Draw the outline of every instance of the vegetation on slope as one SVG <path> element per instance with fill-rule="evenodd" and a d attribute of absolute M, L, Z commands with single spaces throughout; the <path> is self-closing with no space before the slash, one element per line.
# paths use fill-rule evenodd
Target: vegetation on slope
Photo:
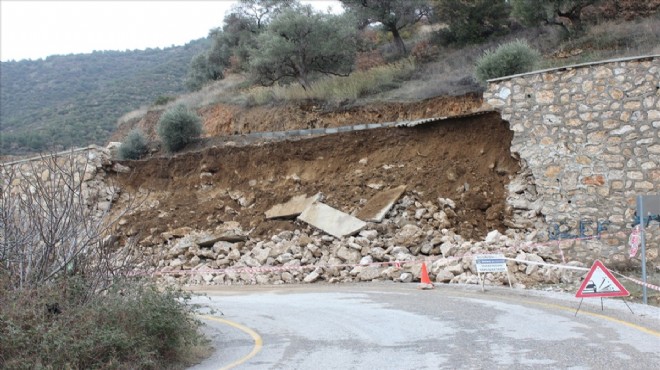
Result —
<path fill-rule="evenodd" d="M 140 261 L 133 241 L 126 241 L 120 249 L 113 230 L 124 213 L 116 217 L 93 211 L 96 205 L 89 182 L 85 180 L 86 170 L 97 165 L 86 156 L 82 157 L 45 156 L 39 161 L 32 161 L 19 165 L 0 167 L 0 282 L 0 369 L 60 369 L 133 368 L 160 369 L 188 362 L 188 356 L 202 344 L 192 306 L 187 304 L 187 295 L 180 291 L 157 287 L 148 279 L 136 278 L 133 273 Z M 135 211 L 143 200 L 127 194 L 125 213 Z M 118 189 L 109 182 L 108 189 Z M 120 196 L 115 192 L 109 199 Z"/>
<path fill-rule="evenodd" d="M 314 11 L 294 0 L 242 0 L 226 15 L 221 27 L 210 30 L 208 38 L 182 47 L 160 51 L 95 53 L 87 56 L 51 57 L 43 60 L 2 63 L 2 153 L 41 150 L 100 143 L 107 139 L 118 117 L 139 105 L 142 110 L 125 115 L 119 122 L 146 114 L 145 104 L 157 103 L 165 106 L 182 103 L 192 110 L 217 102 L 236 103 L 247 106 L 310 99 L 347 103 L 375 101 L 418 100 L 440 95 L 455 95 L 481 91 L 482 86 L 476 78 L 475 64 L 484 53 L 517 39 L 523 40 L 541 54 L 537 69 L 616 57 L 660 53 L 660 23 L 656 14 L 660 3 L 623 0 L 552 0 L 537 8 L 531 0 L 481 0 L 469 2 L 454 0 L 408 0 L 364 1 L 342 0 L 344 15 L 332 15 Z M 335 36 L 358 35 L 354 37 L 313 37 L 313 31 L 327 26 L 335 29 L 324 33 Z M 170 98 L 181 93 L 184 85 L 198 93 Z M 500 68 L 501 73 L 523 72 Z M 132 61 L 126 65 L 124 57 Z"/>
<path fill-rule="evenodd" d="M 162 96 L 176 95 L 185 91 L 184 78 L 187 72 L 190 59 L 206 47 L 207 40 L 196 40 L 186 45 L 161 49 L 126 51 L 107 51 L 76 55 L 52 56 L 45 59 L 2 62 L 0 66 L 0 151 L 5 154 L 83 146 L 93 143 L 103 144 L 115 127 L 115 122 L 121 115 L 142 105 L 150 104 Z"/>

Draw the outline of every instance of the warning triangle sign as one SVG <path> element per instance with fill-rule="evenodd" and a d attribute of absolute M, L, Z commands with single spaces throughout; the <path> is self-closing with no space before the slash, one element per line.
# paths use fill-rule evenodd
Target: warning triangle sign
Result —
<path fill-rule="evenodd" d="M 596 260 L 582 283 L 576 295 L 577 298 L 604 297 L 610 297 L 629 296 L 629 292 L 625 288 L 599 260 Z"/>

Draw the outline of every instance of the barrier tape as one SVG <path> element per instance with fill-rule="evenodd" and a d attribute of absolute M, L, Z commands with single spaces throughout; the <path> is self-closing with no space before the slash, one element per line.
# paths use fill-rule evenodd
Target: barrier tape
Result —
<path fill-rule="evenodd" d="M 513 258 L 504 258 L 507 260 L 516 261 L 514 262 L 529 264 L 540 265 L 559 268 L 568 269 L 580 270 L 589 272 L 590 268 L 585 268 L 576 266 L 572 266 L 552 264 L 542 262 L 530 261 L 517 260 Z M 617 275 L 620 277 L 642 286 L 646 286 L 648 288 L 658 291 L 660 291 L 660 287 L 649 283 L 645 283 L 637 279 L 629 277 L 620 273 L 615 271 L 611 271 L 612 273 Z"/>
<path fill-rule="evenodd" d="M 469 252 L 452 256 L 430 256 L 408 260 L 374 262 L 367 264 L 341 264 L 331 265 L 327 264 L 282 266 L 238 267 L 231 267 L 220 269 L 203 268 L 191 270 L 151 271 L 137 271 L 131 274 L 137 276 L 149 275 L 154 276 L 181 275 L 244 273 L 253 274 L 295 270 L 300 271 L 319 268 L 326 269 L 338 268 L 373 267 L 393 266 L 399 269 L 408 264 L 416 264 L 424 262 L 432 263 L 439 259 L 458 260 L 478 254 L 505 253 L 530 252 L 543 246 L 552 246 L 556 242 L 563 264 L 554 264 L 543 262 L 530 261 L 507 257 L 504 259 L 520 263 L 583 271 L 589 271 L 590 268 L 566 265 L 565 257 L 561 248 L 561 243 L 587 240 L 600 239 L 604 236 L 627 235 L 623 230 L 613 233 L 602 233 L 598 235 L 567 239 L 554 240 L 546 242 L 524 242 L 499 250 L 484 250 L 473 253 Z M 660 287 L 629 277 L 613 271 L 617 275 L 639 285 L 646 286 L 651 289 L 660 291 Z"/>
<path fill-rule="evenodd" d="M 213 269 L 182 270 L 164 271 L 154 271 L 149 275 L 156 276 L 179 275 L 212 274 L 243 273 L 254 274 L 266 272 L 286 271 L 295 270 L 302 271 L 308 269 L 315 269 L 319 268 L 328 269 L 337 268 L 374 267 L 393 266 L 399 269 L 406 265 L 412 265 L 424 262 L 433 262 L 442 258 L 456 260 L 476 254 L 467 253 L 461 256 L 442 257 L 438 258 L 432 257 L 428 257 L 406 261 L 393 261 L 375 262 L 367 264 L 342 264 L 330 265 L 326 264 L 310 265 L 284 266 L 241 267 L 237 268 Z M 590 268 L 560 264 L 554 264 L 543 262 L 520 260 L 515 258 L 505 257 L 504 259 L 518 263 L 529 264 L 562 269 L 567 269 L 581 271 L 589 271 Z M 660 287 L 649 283 L 645 283 L 637 279 L 629 277 L 615 271 L 611 271 L 615 274 L 625 279 L 642 286 L 658 291 L 660 291 Z M 135 275 L 142 275 L 145 273 L 139 273 Z"/>
<path fill-rule="evenodd" d="M 507 260 L 514 261 L 518 263 L 522 263 L 536 265 L 552 267 L 560 268 L 565 269 L 569 269 L 585 271 L 589 271 L 590 269 L 588 268 L 576 266 L 553 264 L 542 262 L 533 261 L 521 260 L 518 259 L 505 257 L 504 259 Z"/>
<path fill-rule="evenodd" d="M 642 281 L 621 274 L 617 272 L 613 271 L 613 273 L 625 279 L 642 286 L 646 286 L 648 288 L 653 290 L 660 291 L 660 286 L 657 286 L 649 283 L 645 283 Z"/>

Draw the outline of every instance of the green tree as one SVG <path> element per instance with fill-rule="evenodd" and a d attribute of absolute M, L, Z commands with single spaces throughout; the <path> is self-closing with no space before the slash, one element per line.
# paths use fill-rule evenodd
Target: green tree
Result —
<path fill-rule="evenodd" d="M 303 6 L 285 10 L 272 21 L 266 30 L 257 39 L 257 47 L 251 51 L 250 70 L 256 81 L 264 85 L 272 85 L 274 82 L 296 80 L 307 90 L 310 86 L 310 80 L 314 74 L 326 74 L 347 76 L 351 72 L 356 51 L 356 31 L 354 19 L 346 15 L 336 15 L 314 12 L 311 6 Z"/>
<path fill-rule="evenodd" d="M 478 59 L 475 72 L 477 79 L 484 83 L 490 79 L 532 71 L 537 65 L 540 58 L 540 53 L 536 50 L 532 48 L 524 41 L 516 40 L 516 41 L 500 45 L 496 50 L 485 52 L 483 56 Z"/>
<path fill-rule="evenodd" d="M 232 9 L 232 14 L 240 18 L 249 20 L 258 30 L 264 29 L 273 18 L 280 14 L 283 10 L 300 5 L 296 0 L 242 0 Z"/>
<path fill-rule="evenodd" d="M 512 11 L 511 15 L 525 25 L 530 26 L 535 26 L 543 22 L 562 26 L 566 31 L 571 32 L 577 31 L 581 29 L 580 14 L 583 8 L 596 2 L 596 0 L 546 0 L 542 1 L 534 0 L 511 0 Z"/>
<path fill-rule="evenodd" d="M 166 149 L 170 152 L 177 152 L 202 134 L 202 129 L 201 120 L 196 113 L 189 111 L 184 105 L 180 104 L 166 111 L 161 117 L 158 124 L 157 131 Z"/>
<path fill-rule="evenodd" d="M 193 91 L 199 90 L 208 82 L 223 79 L 225 70 L 229 67 L 247 71 L 249 64 L 250 50 L 256 48 L 256 37 L 264 31 L 273 17 L 279 14 L 284 10 L 298 5 L 297 0 L 240 0 L 224 18 L 222 27 L 218 27 L 210 30 L 208 36 L 211 41 L 211 45 L 209 49 L 197 55 L 192 59 L 186 82 L 187 87 Z"/>
<path fill-rule="evenodd" d="M 118 153 L 121 159 L 129 159 L 134 160 L 142 158 L 146 154 L 148 150 L 147 142 L 143 133 L 139 129 L 131 130 L 124 140 L 119 148 Z"/>
<path fill-rule="evenodd" d="M 473 0 L 469 1 L 461 0 L 434 0 L 433 5 L 434 13 L 437 19 L 449 25 L 450 38 L 460 44 L 475 43 L 483 41 L 492 35 L 500 35 L 509 31 L 507 26 L 509 14 L 509 7 L 506 0 Z"/>
<path fill-rule="evenodd" d="M 406 47 L 401 35 L 400 31 L 405 28 L 413 25 L 431 14 L 431 8 L 427 0 L 340 0 L 347 11 L 353 13 L 356 17 L 361 25 L 367 25 L 373 23 L 381 23 L 384 29 L 392 34 L 394 43 L 400 55 L 406 54 Z"/>
<path fill-rule="evenodd" d="M 200 90 L 205 84 L 211 81 L 219 80 L 224 78 L 223 69 L 224 71 L 225 64 L 219 63 L 211 63 L 208 52 L 202 52 L 193 57 L 190 63 L 190 67 L 185 83 L 187 88 L 192 91 Z"/>

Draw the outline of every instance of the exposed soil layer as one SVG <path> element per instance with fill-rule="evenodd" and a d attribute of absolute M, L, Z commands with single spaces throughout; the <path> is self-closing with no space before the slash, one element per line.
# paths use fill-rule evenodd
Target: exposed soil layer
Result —
<path fill-rule="evenodd" d="M 513 133 L 497 113 L 488 114 L 449 120 L 407 128 L 392 128 L 343 133 L 300 140 L 239 147 L 235 146 L 214 147 L 173 157 L 123 162 L 134 170 L 131 174 L 116 174 L 120 186 L 132 193 L 139 188 L 149 191 L 149 204 L 127 218 L 126 228 L 132 228 L 144 237 L 186 225 L 195 229 L 212 229 L 222 222 L 237 221 L 255 237 L 268 237 L 280 231 L 295 228 L 293 220 L 265 220 L 264 212 L 275 204 L 287 201 L 290 197 L 305 193 L 309 195 L 321 192 L 325 195 L 324 202 L 345 212 L 354 213 L 379 191 L 373 188 L 385 189 L 407 184 L 406 194 L 414 194 L 421 202 L 430 201 L 436 204 L 438 196 L 456 201 L 457 216 L 453 220 L 455 231 L 466 238 L 480 238 L 493 228 L 504 232 L 506 185 L 519 168 L 517 161 L 511 157 L 510 146 Z"/>
<path fill-rule="evenodd" d="M 472 111 L 481 106 L 482 100 L 480 93 L 454 97 L 437 97 L 413 103 L 393 102 L 353 106 L 329 106 L 313 102 L 304 102 L 297 104 L 285 104 L 273 106 L 260 106 L 247 109 L 239 106 L 219 103 L 197 110 L 203 122 L 205 138 L 212 137 L 260 132 L 292 130 L 314 128 L 323 128 L 366 123 L 377 123 L 456 115 Z M 121 141 L 131 129 L 138 128 L 152 140 L 157 140 L 156 126 L 164 110 L 149 110 L 143 117 L 122 124 L 115 132 L 110 141 Z"/>
<path fill-rule="evenodd" d="M 354 106 L 325 106 L 317 102 L 308 102 L 278 106 L 262 106 L 249 109 L 244 109 L 234 106 L 219 104 L 199 110 L 199 113 L 203 119 L 207 136 L 239 134 L 268 131 L 281 131 L 299 129 L 336 127 L 340 126 L 367 123 L 374 123 L 409 120 L 432 117 L 457 115 L 468 112 L 477 108 L 481 105 L 481 96 L 476 94 L 470 94 L 465 96 L 455 97 L 438 97 L 413 103 L 373 103 L 368 105 Z"/>

